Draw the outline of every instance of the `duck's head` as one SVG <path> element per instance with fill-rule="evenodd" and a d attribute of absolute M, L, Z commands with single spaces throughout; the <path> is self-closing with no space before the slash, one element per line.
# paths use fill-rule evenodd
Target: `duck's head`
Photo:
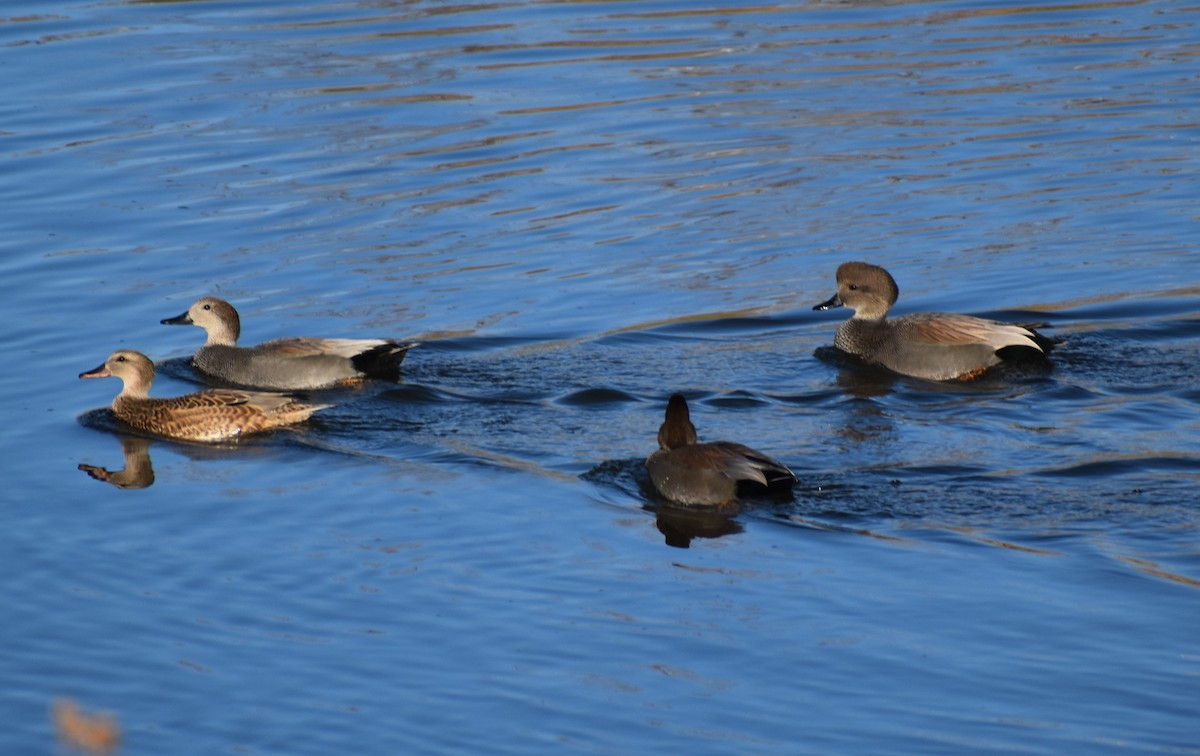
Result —
<path fill-rule="evenodd" d="M 205 330 L 208 335 L 207 345 L 219 344 L 235 345 L 240 335 L 240 318 L 235 308 L 227 301 L 214 297 L 203 297 L 191 305 L 187 311 L 176 317 L 164 319 L 160 323 L 170 325 L 195 325 Z"/>
<path fill-rule="evenodd" d="M 142 395 L 146 393 L 152 384 L 155 372 L 153 363 L 145 354 L 132 350 L 117 350 L 108 357 L 102 365 L 78 375 L 81 379 L 92 378 L 100 378 L 114 376 L 121 379 L 124 385 L 123 392 L 131 394 Z"/>
<path fill-rule="evenodd" d="M 837 292 L 832 298 L 815 306 L 813 310 L 825 310 L 836 307 L 845 306 L 855 311 L 855 317 L 870 319 L 882 319 L 898 299 L 899 291 L 896 282 L 884 268 L 864 262 L 849 262 L 841 264 L 836 272 Z"/>
<path fill-rule="evenodd" d="M 690 419 L 689 409 L 685 398 L 680 394 L 675 394 L 670 397 L 665 415 L 665 419 L 658 432 L 658 442 L 661 449 L 668 450 L 690 445 L 696 444 L 698 440 L 696 430 Z"/>

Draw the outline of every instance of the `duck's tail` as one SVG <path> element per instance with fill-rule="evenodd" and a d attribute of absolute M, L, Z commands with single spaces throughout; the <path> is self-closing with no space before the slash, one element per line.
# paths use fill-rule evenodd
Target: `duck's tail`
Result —
<path fill-rule="evenodd" d="M 396 381 L 400 380 L 400 373 L 401 365 L 409 349 L 417 345 L 417 342 L 405 343 L 387 341 L 373 347 L 353 356 L 351 360 L 356 369 L 369 377 Z"/>

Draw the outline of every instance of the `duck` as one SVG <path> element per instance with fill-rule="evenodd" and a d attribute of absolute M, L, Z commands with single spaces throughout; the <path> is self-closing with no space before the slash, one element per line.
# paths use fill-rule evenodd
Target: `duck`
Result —
<path fill-rule="evenodd" d="M 154 363 L 145 354 L 132 350 L 123 349 L 113 352 L 100 366 L 79 375 L 82 380 L 114 376 L 122 380 L 122 388 L 111 405 L 114 414 L 132 428 L 159 436 L 190 441 L 217 442 L 236 440 L 244 436 L 302 422 L 316 412 L 334 406 L 330 404 L 310 404 L 291 394 L 233 389 L 212 389 L 170 398 L 154 398 L 147 395 L 155 377 Z"/>
<path fill-rule="evenodd" d="M 888 313 L 899 297 L 898 285 L 888 271 L 877 265 L 858 261 L 842 263 L 836 271 L 837 292 L 829 299 L 813 307 L 819 311 L 844 306 L 854 311 L 852 317 L 840 324 L 833 345 L 839 350 L 899 374 L 934 381 L 973 380 L 1014 354 L 1000 351 L 1012 348 L 1041 357 L 1047 352 L 1052 342 L 1030 327 L 1000 322 L 962 314 L 927 312 L 914 313 L 888 319 Z"/>
<path fill-rule="evenodd" d="M 739 483 L 774 491 L 791 489 L 797 478 L 786 465 L 745 445 L 726 441 L 700 443 L 684 395 L 676 393 L 669 398 L 664 420 L 657 434 L 659 449 L 650 454 L 645 463 L 653 487 L 664 498 L 675 503 L 694 506 L 728 506 L 738 498 Z"/>
<path fill-rule="evenodd" d="M 400 380 L 400 367 L 408 351 L 417 344 L 387 339 L 356 339 L 303 337 L 281 338 L 250 347 L 239 347 L 240 319 L 236 309 L 227 301 L 214 297 L 202 297 L 178 316 L 161 320 L 165 325 L 196 325 L 206 332 L 206 341 L 193 355 L 193 365 L 202 373 L 233 385 L 247 388 L 288 391 L 323 389 L 373 378 L 395 381 Z"/>

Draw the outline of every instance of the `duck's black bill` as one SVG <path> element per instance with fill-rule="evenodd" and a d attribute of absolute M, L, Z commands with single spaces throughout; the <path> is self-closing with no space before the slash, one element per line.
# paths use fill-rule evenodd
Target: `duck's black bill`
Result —
<path fill-rule="evenodd" d="M 193 322 L 186 310 L 185 312 L 175 317 L 161 320 L 161 324 L 172 325 L 192 325 Z"/>
<path fill-rule="evenodd" d="M 813 311 L 822 311 L 843 306 L 842 302 L 836 293 L 833 297 L 813 307 Z"/>

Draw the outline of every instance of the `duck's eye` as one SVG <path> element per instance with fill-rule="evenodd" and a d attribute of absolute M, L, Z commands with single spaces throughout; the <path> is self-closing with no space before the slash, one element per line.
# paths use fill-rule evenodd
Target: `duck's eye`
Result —
<path fill-rule="evenodd" d="M 204 306 L 203 304 L 203 309 L 207 311 L 207 310 L 211 310 L 211 305 L 207 304 L 205 304 Z"/>
<path fill-rule="evenodd" d="M 126 361 L 126 357 L 122 355 L 121 355 L 116 358 L 117 363 L 118 362 L 124 362 Z"/>
<path fill-rule="evenodd" d="M 848 288 L 853 291 L 859 290 L 859 286 L 856 284 L 850 284 Z"/>

